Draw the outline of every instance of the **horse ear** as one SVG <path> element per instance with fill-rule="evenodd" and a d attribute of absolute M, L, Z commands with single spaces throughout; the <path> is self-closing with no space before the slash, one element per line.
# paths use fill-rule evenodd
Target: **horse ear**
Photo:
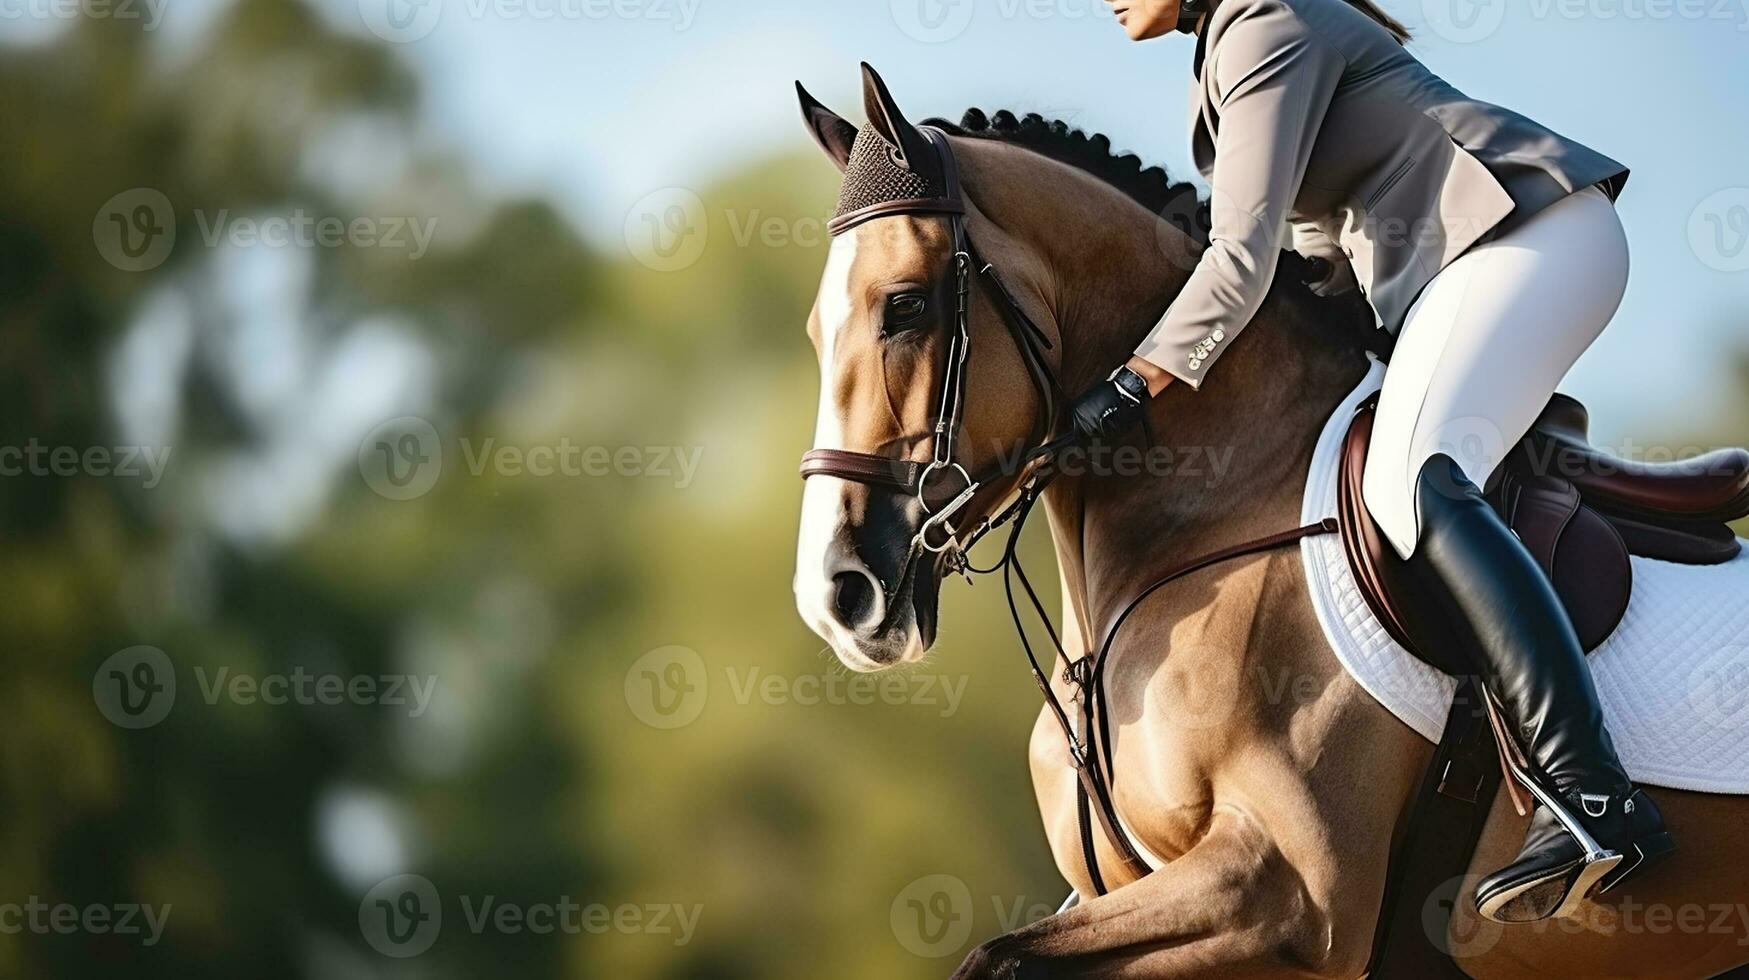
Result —
<path fill-rule="evenodd" d="M 933 158 L 928 139 L 906 120 L 884 82 L 871 66 L 865 62 L 862 66 L 864 81 L 865 110 L 871 126 L 899 151 L 902 163 L 914 173 L 929 168 Z"/>
<path fill-rule="evenodd" d="M 796 87 L 805 123 L 814 139 L 841 171 L 846 169 L 857 131 L 856 127 L 818 101 L 797 80 Z"/>

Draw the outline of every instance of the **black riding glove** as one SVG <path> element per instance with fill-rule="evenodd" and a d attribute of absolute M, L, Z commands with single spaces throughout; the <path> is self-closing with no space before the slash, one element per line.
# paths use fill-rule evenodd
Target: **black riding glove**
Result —
<path fill-rule="evenodd" d="M 1122 367 L 1105 382 L 1099 384 L 1075 401 L 1070 411 L 1073 426 L 1083 442 L 1111 442 L 1129 432 L 1143 420 L 1150 397 L 1146 381 L 1127 367 Z"/>

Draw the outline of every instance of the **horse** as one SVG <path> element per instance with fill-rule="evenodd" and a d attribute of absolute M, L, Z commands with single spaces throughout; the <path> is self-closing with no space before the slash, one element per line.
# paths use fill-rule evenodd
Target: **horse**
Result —
<path fill-rule="evenodd" d="M 1298 548 L 1279 548 L 1201 569 L 1152 592 L 1110 644 L 1104 666 L 1112 799 L 1126 829 L 1159 865 L 1136 869 L 1104 835 L 1091 845 L 1109 891 L 975 947 L 954 977 L 1358 977 L 1367 971 L 1388 878 L 1394 836 L 1402 828 L 1433 747 L 1369 696 L 1334 657 L 1315 617 Z M 967 528 L 1024 490 L 1021 458 L 1052 406 L 1003 320 L 1008 301 L 1038 327 L 1060 389 L 1072 395 L 1106 379 L 1184 286 L 1201 248 L 1174 209 L 1184 187 L 1064 125 L 970 112 L 959 126 L 936 122 L 958 164 L 966 229 L 982 263 L 1001 271 L 1005 290 L 962 289 L 968 346 L 955 462 L 981 478 L 953 523 Z M 1367 373 L 1372 318 L 1359 297 L 1317 298 L 1297 280 L 1287 255 L 1267 300 L 1221 362 L 1221 376 L 1199 392 L 1173 385 L 1149 406 L 1148 428 L 1159 443 L 1231 453 L 1217 481 L 1206 467 L 1148 466 L 1060 474 L 1041 495 L 1058 563 L 1063 657 L 1047 670 L 1055 700 L 1072 699 L 1064 668 L 1097 649 L 1128 602 L 1180 560 L 1297 526 L 1313 447 L 1331 414 Z M 1708 928 L 1675 928 L 1675 910 L 1742 910 L 1749 798 L 1660 790 L 1657 798 L 1683 846 L 1668 862 L 1584 906 L 1578 919 L 1506 927 L 1482 920 L 1473 911 L 1474 881 L 1512 858 L 1526 825 L 1501 793 L 1452 905 L 1446 943 L 1464 972 L 1479 979 L 1559 976 L 1709 978 L 1749 961 L 1749 923 L 1707 915 Z M 942 383 L 965 352 L 955 345 L 955 222 L 950 215 L 897 211 L 864 221 L 833 239 L 807 329 L 822 373 L 814 447 L 917 461 L 936 431 Z M 957 568 L 955 552 L 915 546 L 935 510 L 919 494 L 820 473 L 803 490 L 795 588 L 798 611 L 852 671 L 875 671 L 920 660 L 934 643 L 942 580 Z M 1096 893 L 1079 828 L 1077 776 L 1056 718 L 1042 709 L 1028 747 L 1036 799 L 1056 867 L 1082 897 Z M 928 144 L 865 65 L 867 124 L 896 155 Z M 814 138 L 843 170 L 863 132 L 802 93 Z M 1672 911 L 1664 929 L 1628 925 L 1633 909 Z"/>

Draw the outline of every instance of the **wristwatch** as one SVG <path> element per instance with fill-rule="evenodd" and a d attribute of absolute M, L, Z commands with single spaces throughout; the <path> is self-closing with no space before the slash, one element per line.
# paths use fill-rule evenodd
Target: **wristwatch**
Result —
<path fill-rule="evenodd" d="M 1108 378 L 1116 387 L 1122 396 L 1137 404 L 1142 404 L 1149 399 L 1149 386 L 1145 379 L 1126 365 L 1119 368 Z"/>

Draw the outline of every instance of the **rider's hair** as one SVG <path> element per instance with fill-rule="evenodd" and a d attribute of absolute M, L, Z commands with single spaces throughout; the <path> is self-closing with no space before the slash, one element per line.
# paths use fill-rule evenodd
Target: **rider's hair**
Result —
<path fill-rule="evenodd" d="M 1406 26 L 1385 12 L 1370 0 L 1346 0 L 1349 4 L 1366 14 L 1379 23 L 1392 34 L 1399 44 L 1405 44 L 1411 39 L 1411 32 Z"/>

